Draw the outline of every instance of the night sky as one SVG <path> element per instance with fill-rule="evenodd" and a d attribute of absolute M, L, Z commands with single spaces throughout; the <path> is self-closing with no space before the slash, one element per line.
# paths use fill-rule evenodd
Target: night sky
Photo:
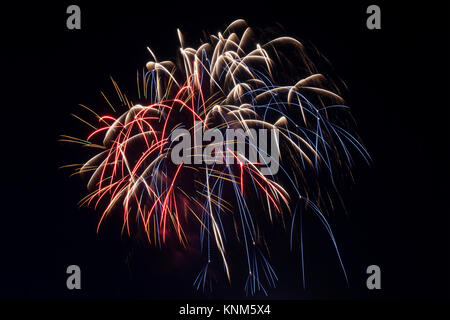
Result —
<path fill-rule="evenodd" d="M 329 213 L 329 221 L 337 239 L 350 280 L 347 287 L 326 233 L 320 223 L 311 219 L 307 233 L 306 264 L 307 289 L 302 289 L 298 252 L 290 254 L 287 239 L 275 233 L 273 241 L 281 243 L 278 259 L 273 263 L 281 277 L 277 288 L 271 291 L 269 299 L 415 299 L 448 298 L 450 285 L 449 267 L 448 150 L 449 28 L 443 2 L 427 7 L 404 3 L 397 6 L 379 1 L 343 5 L 334 1 L 277 1 L 183 2 L 168 1 L 112 2 L 94 5 L 86 1 L 28 4 L 17 2 L 2 10 L 1 27 L 2 88 L 1 107 L 3 133 L 0 224 L 0 299 L 244 299 L 243 281 L 236 281 L 230 286 L 223 280 L 212 293 L 204 294 L 193 289 L 192 283 L 201 265 L 186 253 L 173 249 L 155 249 L 142 240 L 131 239 L 120 233 L 120 223 L 106 222 L 100 233 L 95 234 L 99 213 L 90 208 L 78 208 L 77 203 L 85 194 L 85 183 L 78 177 L 69 178 L 70 171 L 58 168 L 64 164 L 80 162 L 86 159 L 77 147 L 57 142 L 60 134 L 87 135 L 87 129 L 69 115 L 79 111 L 76 105 L 105 106 L 99 91 L 114 93 L 109 77 L 113 77 L 130 97 L 135 91 L 136 72 L 151 58 L 145 47 L 150 46 L 161 59 L 173 59 L 178 49 L 177 27 L 182 30 L 189 45 L 197 45 L 203 31 L 215 34 L 237 18 L 244 18 L 249 25 L 261 28 L 283 26 L 284 33 L 318 49 L 331 63 L 331 72 L 343 80 L 349 88 L 344 95 L 357 124 L 357 131 L 374 161 L 370 166 L 358 160 L 354 172 L 355 182 L 343 186 L 342 193 L 347 209 Z M 82 291 L 69 291 L 66 287 L 66 267 L 72 264 L 80 265 L 82 272 Z M 382 273 L 382 290 L 369 291 L 366 287 L 366 267 L 372 264 L 380 265 Z M 82 30 L 66 30 L 66 7 L 71 4 L 79 4 L 82 14 Z M 366 7 L 371 4 L 379 4 L 382 14 L 382 30 L 366 29 Z"/>

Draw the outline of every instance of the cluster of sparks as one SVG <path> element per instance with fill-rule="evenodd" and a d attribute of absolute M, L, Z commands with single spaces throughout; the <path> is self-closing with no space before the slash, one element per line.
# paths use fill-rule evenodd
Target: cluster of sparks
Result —
<path fill-rule="evenodd" d="M 227 253 L 227 243 L 236 237 L 242 246 L 248 275 L 244 288 L 249 295 L 260 291 L 267 293 L 267 287 L 274 287 L 278 278 L 267 257 L 270 232 L 266 226 L 278 221 L 289 221 L 291 249 L 296 238 L 300 246 L 302 278 L 305 286 L 302 228 L 301 217 L 304 211 L 312 212 L 325 227 L 335 248 L 345 279 L 347 276 L 331 228 L 320 208 L 321 183 L 309 173 L 317 176 L 319 171 L 327 174 L 334 186 L 334 170 L 345 168 L 349 170 L 352 163 L 351 149 L 356 150 L 366 161 L 370 159 L 359 140 L 331 119 L 330 113 L 342 113 L 348 109 L 338 94 L 321 86 L 326 81 L 323 75 L 316 73 L 300 42 L 290 37 L 276 38 L 261 45 L 254 42 L 254 33 L 243 20 L 236 20 L 223 32 L 213 36 L 196 49 L 185 46 L 182 34 L 178 31 L 180 46 L 180 62 L 159 61 L 151 50 L 152 60 L 146 64 L 146 72 L 137 78 L 139 104 L 133 104 L 113 81 L 118 96 L 127 109 L 121 116 L 104 96 L 112 110 L 111 115 L 99 115 L 91 109 L 83 106 L 97 118 L 97 124 L 81 120 L 94 129 L 85 140 L 63 135 L 61 140 L 79 143 L 99 151 L 87 162 L 76 166 L 76 174 L 88 175 L 88 194 L 79 205 L 92 205 L 101 210 L 98 229 L 109 215 L 119 213 L 123 218 L 123 230 L 129 234 L 142 230 L 150 243 L 161 247 L 173 238 L 186 248 L 191 244 L 190 234 L 193 226 L 198 226 L 201 252 L 204 256 L 204 265 L 193 283 L 196 288 L 210 288 L 213 283 L 210 274 L 212 262 L 219 262 L 228 280 L 232 278 Z M 172 163 L 170 155 L 173 146 L 172 135 L 175 129 L 184 128 L 195 134 L 194 123 L 201 123 L 203 129 L 252 128 L 278 129 L 279 133 L 278 151 L 281 156 L 279 174 L 267 175 L 261 174 L 261 163 L 252 163 L 229 149 L 223 155 L 237 158 L 235 164 L 200 164 Z M 278 85 L 276 79 L 283 62 L 288 60 L 302 66 L 302 78 L 289 85 Z M 296 219 L 300 227 L 297 235 L 295 226 Z M 325 100 L 334 102 L 325 106 Z"/>

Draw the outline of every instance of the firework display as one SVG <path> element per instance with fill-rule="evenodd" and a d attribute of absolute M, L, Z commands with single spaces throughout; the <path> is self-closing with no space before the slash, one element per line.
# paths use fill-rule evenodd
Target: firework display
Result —
<path fill-rule="evenodd" d="M 193 280 L 194 288 L 201 290 L 212 290 L 217 271 L 223 270 L 223 278 L 231 282 L 233 271 L 228 245 L 236 242 L 242 252 L 241 267 L 247 275 L 243 287 L 247 294 L 266 293 L 278 282 L 277 272 L 271 263 L 271 234 L 276 228 L 286 230 L 286 244 L 300 256 L 299 267 L 303 286 L 306 286 L 303 247 L 304 214 L 312 215 L 327 231 L 345 279 L 347 275 L 334 235 L 326 217 L 326 208 L 332 208 L 338 193 L 337 180 L 350 173 L 354 154 L 368 163 L 371 159 L 356 134 L 352 132 L 351 115 L 335 84 L 317 70 L 301 42 L 291 37 L 282 36 L 268 40 L 250 28 L 244 20 L 236 20 L 222 32 L 211 35 L 196 48 L 186 46 L 182 32 L 178 31 L 180 46 L 175 61 L 159 61 L 155 50 L 148 49 L 152 59 L 146 65 L 146 71 L 137 75 L 138 95 L 131 98 L 121 91 L 117 83 L 112 83 L 123 106 L 114 106 L 105 95 L 105 103 L 111 108 L 108 114 L 99 114 L 92 108 L 84 107 L 93 117 L 80 119 L 91 126 L 93 130 L 82 139 L 64 135 L 61 140 L 82 144 L 96 153 L 74 171 L 86 179 L 88 194 L 79 203 L 99 210 L 98 231 L 110 216 L 120 216 L 125 234 L 143 235 L 152 246 L 180 245 L 185 248 L 197 245 L 202 254 L 204 266 Z"/>

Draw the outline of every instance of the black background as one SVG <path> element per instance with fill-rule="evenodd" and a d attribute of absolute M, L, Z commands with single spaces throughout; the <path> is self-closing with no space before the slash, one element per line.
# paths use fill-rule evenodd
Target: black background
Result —
<path fill-rule="evenodd" d="M 358 131 L 374 160 L 370 167 L 360 163 L 355 171 L 356 182 L 343 191 L 348 213 L 338 212 L 331 214 L 330 220 L 350 276 L 349 289 L 345 285 L 334 257 L 318 244 L 311 243 L 307 258 L 307 290 L 302 289 L 297 257 L 288 255 L 274 264 L 281 270 L 279 286 L 269 294 L 271 299 L 367 299 L 448 298 L 449 294 L 448 141 L 449 8 L 441 2 L 420 4 L 412 2 L 392 4 L 376 1 L 382 12 L 382 30 L 366 29 L 366 9 L 372 2 L 339 3 L 318 1 L 193 2 L 155 1 L 94 4 L 78 0 L 82 13 L 82 30 L 66 30 L 66 9 L 70 2 L 30 4 L 18 1 L 1 9 L 2 92 L 1 97 L 2 130 L 1 149 L 2 186 L 0 216 L 0 297 L 6 299 L 167 299 L 245 298 L 242 284 L 222 285 L 210 295 L 193 290 L 192 283 L 198 269 L 196 263 L 174 266 L 165 253 L 131 241 L 110 223 L 98 236 L 95 232 L 98 216 L 92 209 L 78 209 L 76 203 L 84 194 L 83 185 L 78 178 L 68 178 L 69 172 L 57 168 L 82 159 L 76 148 L 68 148 L 57 141 L 60 134 L 83 134 L 83 125 L 70 118 L 79 103 L 95 106 L 103 103 L 99 91 L 114 92 L 108 76 L 113 76 L 131 96 L 134 89 L 136 71 L 150 58 L 145 46 L 149 46 L 163 59 L 173 58 L 178 47 L 177 27 L 183 31 L 189 44 L 195 45 L 204 29 L 215 34 L 237 18 L 245 18 L 250 26 L 271 27 L 278 23 L 284 27 L 285 33 L 317 47 L 330 61 L 335 71 L 348 85 L 347 99 L 358 125 Z M 382 291 L 368 291 L 365 285 L 366 266 L 378 264 L 382 271 Z M 66 287 L 66 266 L 78 264 L 82 271 L 82 291 L 69 291 Z M 312 233 L 318 232 L 317 240 L 327 238 L 320 225 L 311 225 Z"/>

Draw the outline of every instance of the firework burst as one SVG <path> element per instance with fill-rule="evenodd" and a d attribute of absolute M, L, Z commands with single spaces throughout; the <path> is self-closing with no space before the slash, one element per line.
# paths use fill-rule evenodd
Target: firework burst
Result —
<path fill-rule="evenodd" d="M 305 212 L 315 215 L 326 229 L 335 248 L 345 279 L 347 277 L 332 231 L 321 208 L 337 190 L 334 184 L 336 173 L 350 172 L 353 151 L 358 153 L 368 162 L 370 158 L 361 143 L 344 125 L 350 115 L 335 86 L 316 70 L 299 41 L 290 37 L 281 37 L 259 44 L 253 31 L 242 19 L 229 24 L 223 33 L 212 35 L 196 49 L 186 46 L 182 33 L 177 31 L 181 45 L 178 62 L 160 61 L 149 48 L 152 60 L 146 64 L 146 71 L 137 75 L 139 104 L 133 104 L 113 80 L 117 94 L 126 109 L 121 114 L 105 98 L 112 111 L 110 115 L 99 115 L 85 106 L 97 120 L 95 124 L 82 120 L 94 129 L 84 140 L 64 135 L 61 140 L 79 143 L 99 151 L 87 162 L 75 168 L 77 173 L 88 177 L 87 187 L 89 192 L 79 204 L 92 206 L 101 211 L 97 231 L 108 216 L 120 214 L 123 220 L 123 230 L 129 234 L 143 232 L 150 243 L 161 247 L 175 240 L 186 248 L 193 240 L 199 238 L 205 264 L 194 281 L 194 288 L 201 289 L 211 288 L 213 263 L 220 263 L 229 282 L 232 274 L 226 245 L 231 241 L 238 241 L 242 248 L 247 277 L 244 287 L 248 295 L 260 291 L 267 293 L 267 288 L 275 286 L 278 278 L 268 259 L 272 226 L 278 224 L 290 232 L 291 250 L 297 242 L 301 255 L 302 280 L 304 284 L 302 217 Z M 203 143 L 195 136 L 207 130 L 215 130 L 222 133 L 230 129 L 250 132 L 263 129 L 275 132 L 277 138 L 270 148 L 260 147 L 250 135 L 243 138 L 247 148 L 257 154 L 256 161 L 230 147 L 235 141 L 226 140 L 222 149 L 215 149 L 213 162 L 202 161 Z M 193 145 L 188 151 L 193 160 L 174 163 L 172 156 L 181 131 L 192 135 Z M 195 227 L 200 237 L 189 237 Z M 275 162 L 276 171 L 268 167 L 269 161 Z M 268 153 L 280 155 L 275 159 L 268 159 Z"/>

